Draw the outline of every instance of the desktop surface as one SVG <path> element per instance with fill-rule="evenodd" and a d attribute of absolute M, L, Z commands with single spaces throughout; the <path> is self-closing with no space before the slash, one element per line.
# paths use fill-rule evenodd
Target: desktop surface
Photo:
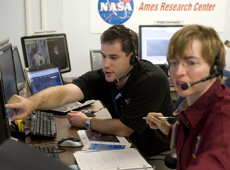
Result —
<path fill-rule="evenodd" d="M 26 137 L 26 143 L 36 143 L 41 144 L 41 143 L 45 144 L 50 143 L 51 146 L 55 146 L 60 149 L 64 149 L 63 148 L 66 150 L 64 153 L 60 153 L 59 155 L 61 162 L 65 164 L 66 165 L 71 165 L 76 164 L 75 158 L 74 158 L 73 154 L 75 151 L 79 151 L 82 150 L 83 147 L 71 148 L 69 147 L 61 147 L 57 145 L 57 142 L 63 138 L 70 137 L 74 137 L 79 138 L 77 131 L 78 130 L 83 129 L 81 128 L 72 127 L 69 123 L 66 115 L 64 116 L 55 115 L 54 119 L 56 123 L 57 132 L 57 136 L 54 139 L 50 140 L 51 139 L 38 138 L 34 139 L 30 136 Z M 107 110 L 108 109 L 103 109 L 96 113 L 96 117 L 101 119 L 110 118 L 112 118 Z M 100 101 L 95 101 L 95 103 L 87 107 L 88 109 L 95 110 L 95 111 L 98 110 L 103 107 Z"/>
<path fill-rule="evenodd" d="M 61 140 L 63 138 L 72 137 L 80 139 L 77 133 L 78 129 L 79 130 L 85 129 L 83 128 L 72 127 L 69 123 L 66 115 L 60 116 L 62 115 L 54 115 L 54 120 L 56 124 L 57 134 L 55 138 L 54 139 L 38 138 L 34 138 L 31 136 L 27 136 L 25 140 L 25 143 L 30 144 L 42 144 L 50 146 L 54 146 L 58 149 L 65 149 L 65 152 L 61 153 L 59 153 L 59 157 L 61 162 L 66 165 L 75 165 L 76 161 L 73 155 L 74 151 L 80 151 L 84 148 L 82 147 L 84 146 L 75 148 L 69 147 L 64 147 L 58 146 L 57 142 Z M 102 109 L 103 107 L 102 103 L 99 101 L 95 101 L 94 103 L 86 107 L 86 108 L 94 111 L 98 111 L 95 117 L 101 119 L 106 119 L 111 118 L 111 116 L 106 108 Z M 21 91 L 20 91 L 19 95 L 24 97 L 28 97 L 30 94 L 28 89 L 25 88 Z M 128 137 L 127 139 L 131 144 L 131 148 L 136 148 L 138 149 L 132 142 Z M 72 81 L 72 78 L 64 78 L 65 81 Z M 146 159 L 142 153 L 140 152 L 141 155 Z"/>

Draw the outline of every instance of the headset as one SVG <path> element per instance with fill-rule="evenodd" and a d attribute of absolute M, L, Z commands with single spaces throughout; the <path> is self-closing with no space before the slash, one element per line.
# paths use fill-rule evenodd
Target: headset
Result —
<path fill-rule="evenodd" d="M 132 65 L 136 65 L 134 64 L 139 62 L 139 59 L 137 55 L 136 56 L 135 46 L 133 41 L 133 37 L 134 37 L 132 32 L 131 31 L 130 29 L 129 31 L 130 37 L 132 45 L 133 50 L 133 54 L 130 59 L 130 64 Z"/>
<path fill-rule="evenodd" d="M 221 77 L 223 77 L 223 73 L 224 69 L 223 64 L 220 60 L 220 56 L 221 50 L 219 50 L 219 51 L 216 57 L 215 56 L 215 61 L 213 65 L 210 70 L 210 75 L 213 75 L 214 74 L 218 76 L 221 75 Z"/>
<path fill-rule="evenodd" d="M 131 42 L 133 50 L 133 54 L 130 59 L 130 65 L 134 65 L 133 66 L 137 63 L 139 63 L 139 59 L 137 55 L 136 55 L 134 42 L 133 40 L 133 36 L 134 38 L 132 31 L 124 26 L 124 28 L 128 30 L 129 35 Z M 128 76 L 132 72 L 134 67 L 125 75 L 125 76 L 118 78 L 113 81 L 115 84 L 119 82 L 121 80 Z"/>

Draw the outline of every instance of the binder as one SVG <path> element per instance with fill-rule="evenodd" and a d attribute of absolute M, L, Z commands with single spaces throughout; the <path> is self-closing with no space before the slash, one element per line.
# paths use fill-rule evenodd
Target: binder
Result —
<path fill-rule="evenodd" d="M 104 150 L 111 150 L 124 149 L 128 149 L 131 147 L 131 143 L 130 143 L 123 137 L 113 135 L 103 134 L 99 132 L 88 130 L 78 130 L 77 132 L 84 146 L 82 150 L 97 150 L 95 151 Z"/>

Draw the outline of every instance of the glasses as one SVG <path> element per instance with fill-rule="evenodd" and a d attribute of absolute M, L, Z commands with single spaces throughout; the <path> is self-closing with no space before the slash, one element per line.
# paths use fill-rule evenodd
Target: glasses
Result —
<path fill-rule="evenodd" d="M 174 71 L 177 70 L 178 67 L 180 63 L 181 63 L 184 68 L 191 71 L 196 69 L 197 68 L 201 66 L 201 64 L 205 61 L 201 61 L 197 59 L 187 59 L 179 62 L 178 60 L 170 60 L 168 61 L 169 65 L 169 69 Z"/>

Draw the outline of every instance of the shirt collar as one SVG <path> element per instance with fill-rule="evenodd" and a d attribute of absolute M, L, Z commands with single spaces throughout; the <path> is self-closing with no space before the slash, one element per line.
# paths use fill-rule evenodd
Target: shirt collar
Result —
<path fill-rule="evenodd" d="M 219 80 L 216 80 L 210 88 L 195 102 L 192 105 L 188 107 L 187 100 L 183 100 L 183 104 L 182 102 L 180 106 L 182 106 L 178 108 L 181 109 L 181 113 L 184 120 L 183 122 L 187 122 L 185 123 L 193 128 L 197 125 L 197 124 L 202 118 L 206 113 L 208 108 L 209 109 L 211 105 L 211 104 L 215 98 L 218 91 L 222 89 L 220 84 Z M 187 110 L 186 107 L 186 103 L 187 105 Z"/>

